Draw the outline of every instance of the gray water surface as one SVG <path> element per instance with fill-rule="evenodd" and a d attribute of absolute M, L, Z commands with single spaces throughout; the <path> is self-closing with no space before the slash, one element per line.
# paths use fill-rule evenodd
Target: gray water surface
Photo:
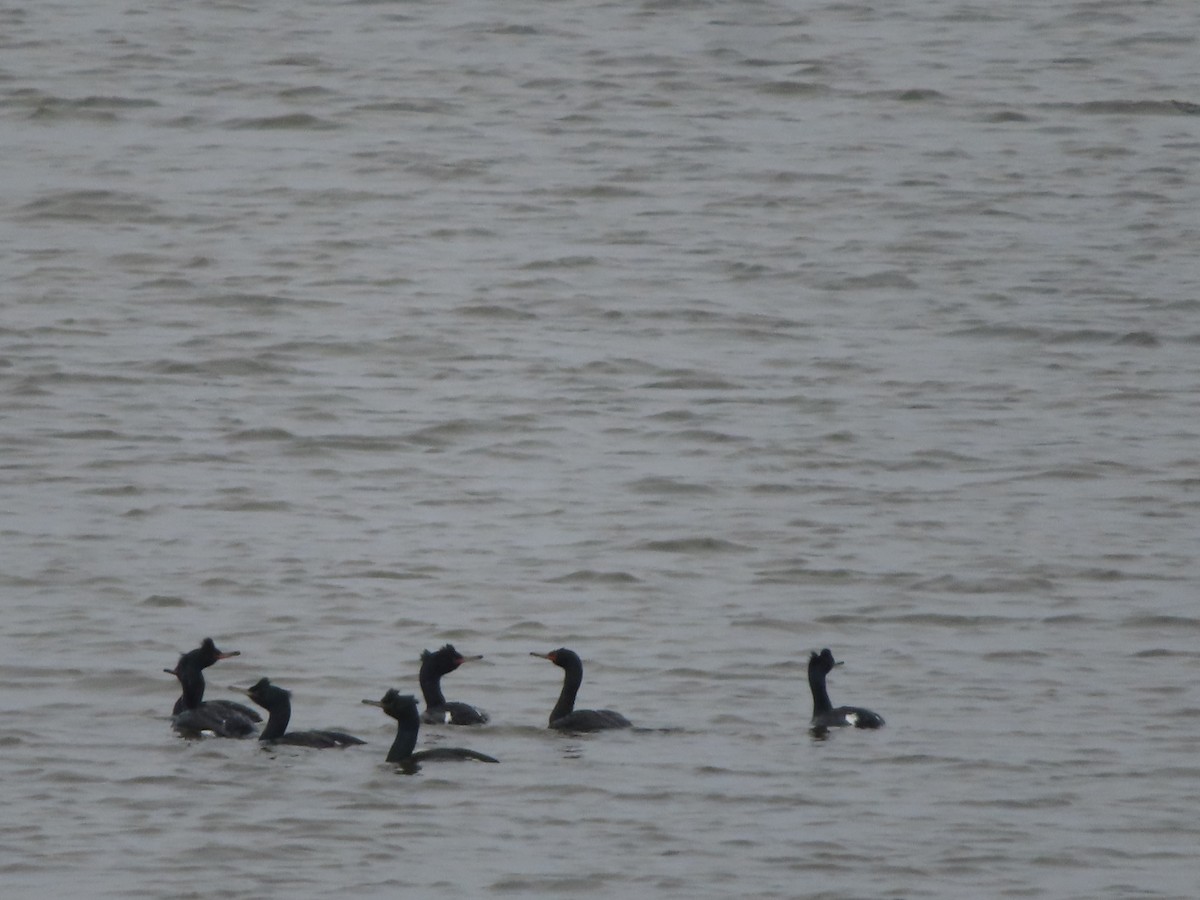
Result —
<path fill-rule="evenodd" d="M 558 896 L 700 898 L 1189 898 L 1197 895 L 1200 707 L 1196 554 L 1200 420 L 1200 55 L 1191 1 L 1034 3 L 396 2 L 47 2 L 0 5 L 0 603 L 0 873 L 5 897 Z M 265 676 L 294 691 L 294 728 L 339 727 L 370 741 L 349 751 L 261 750 L 252 742 L 177 739 L 167 721 L 179 687 L 163 670 L 207 635 L 242 655 L 208 670 L 210 698 Z M 502 758 L 501 766 L 431 766 L 408 777 L 383 764 L 392 722 L 359 700 L 415 688 L 419 652 L 446 642 L 486 657 L 447 678 L 446 693 L 492 713 L 484 729 L 425 728 L 421 745 L 466 745 Z M 586 660 L 581 705 L 615 707 L 641 729 L 574 738 L 544 728 L 562 673 L 528 654 L 566 645 Z M 810 737 L 806 657 L 824 645 L 847 662 L 830 680 L 834 701 L 877 709 L 887 728 Z"/>

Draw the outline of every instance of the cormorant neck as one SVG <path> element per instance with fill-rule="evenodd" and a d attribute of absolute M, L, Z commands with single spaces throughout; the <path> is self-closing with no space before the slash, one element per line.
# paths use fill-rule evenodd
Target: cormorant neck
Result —
<path fill-rule="evenodd" d="M 574 709 L 575 700 L 582 681 L 582 668 L 575 666 L 564 668 L 564 681 L 559 698 L 550 716 L 550 721 L 553 722 L 572 713 Z"/>
<path fill-rule="evenodd" d="M 386 762 L 393 763 L 401 762 L 412 756 L 416 744 L 419 730 L 419 718 L 415 713 L 410 717 L 398 720 L 397 734 L 386 758 Z"/>
<path fill-rule="evenodd" d="M 441 675 L 423 666 L 419 674 L 420 685 L 427 709 L 443 705 L 446 701 L 440 686 Z"/>
<path fill-rule="evenodd" d="M 205 689 L 205 680 L 201 670 L 197 668 L 185 667 L 176 672 L 182 688 L 182 694 L 175 705 L 173 714 L 177 715 L 182 711 L 199 707 L 203 701 Z"/>
<path fill-rule="evenodd" d="M 259 741 L 269 741 L 278 739 L 284 735 L 290 720 L 290 702 L 286 697 L 274 703 L 269 710 L 268 722 L 259 737 Z"/>
<path fill-rule="evenodd" d="M 827 691 L 825 674 L 811 667 L 808 673 L 808 679 L 813 697 L 814 717 L 832 710 L 832 704 Z"/>

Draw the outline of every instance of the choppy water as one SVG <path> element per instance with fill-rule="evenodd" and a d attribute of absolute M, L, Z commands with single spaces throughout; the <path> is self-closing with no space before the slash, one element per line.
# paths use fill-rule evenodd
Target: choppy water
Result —
<path fill-rule="evenodd" d="M 1200 482 L 1199 49 L 1191 1 L 1035 3 L 534 2 L 52 2 L 0 4 L 0 420 L 2 655 L 0 875 L 6 897 L 417 896 L 1193 898 L 1197 894 L 1200 716 L 1196 544 Z M 161 670 L 206 635 L 243 654 L 210 670 L 210 697 L 264 675 L 295 691 L 294 727 L 344 727 L 372 743 L 346 752 L 260 751 L 250 742 L 176 740 L 165 721 L 178 688 Z M 383 764 L 390 723 L 358 700 L 415 685 L 418 652 L 449 640 L 487 659 L 448 678 L 447 694 L 490 710 L 492 726 L 422 740 L 467 744 L 504 761 L 398 775 Z M 560 672 L 527 655 L 566 644 L 586 658 L 585 705 L 613 706 L 650 730 L 570 739 L 544 729 Z M 826 644 L 842 659 L 832 696 L 882 712 L 885 730 L 809 738 L 805 658 Z"/>

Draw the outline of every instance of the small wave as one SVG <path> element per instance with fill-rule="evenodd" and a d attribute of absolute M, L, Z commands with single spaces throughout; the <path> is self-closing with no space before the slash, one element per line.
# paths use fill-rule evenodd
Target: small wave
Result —
<path fill-rule="evenodd" d="M 1124 627 L 1137 628 L 1151 628 L 1158 629 L 1162 628 L 1191 630 L 1200 629 L 1200 618 L 1160 614 L 1140 614 L 1125 618 L 1121 623 Z"/>
<path fill-rule="evenodd" d="M 774 632 L 801 634 L 809 630 L 807 623 L 767 616 L 756 615 L 733 618 L 728 623 L 732 627 L 762 629 Z"/>
<path fill-rule="evenodd" d="M 599 261 L 595 256 L 585 255 L 577 255 L 573 256 L 566 256 L 550 259 L 535 260 L 521 266 L 521 270 L 533 271 L 555 269 L 573 269 L 589 267 L 597 265 Z"/>
<path fill-rule="evenodd" d="M 195 375 L 207 377 L 234 376 L 250 376 L 284 374 L 291 374 L 295 371 L 290 367 L 275 365 L 257 356 L 248 356 L 219 359 L 215 359 L 199 362 L 186 362 L 170 360 L 162 360 L 150 365 L 150 370 L 158 374 L 175 375 Z"/>
<path fill-rule="evenodd" d="M 310 68 L 319 67 L 324 65 L 324 61 L 321 56 L 309 53 L 293 53 L 267 60 L 267 65 L 278 66 Z"/>
<path fill-rule="evenodd" d="M 603 572 L 592 570 L 578 570 L 565 575 L 548 579 L 546 583 L 563 584 L 596 583 L 601 584 L 625 584 L 640 583 L 639 579 L 629 573 L 621 571 L 611 572 Z"/>
<path fill-rule="evenodd" d="M 1087 101 L 1079 103 L 1065 104 L 1066 108 L 1087 114 L 1108 115 L 1200 115 L 1200 104 L 1188 101 L 1169 99 L 1167 100 L 1109 100 Z"/>
<path fill-rule="evenodd" d="M 206 306 L 224 309 L 229 308 L 250 312 L 263 313 L 273 313 L 282 308 L 294 306 L 324 306 L 333 304 L 312 300 L 301 302 L 288 297 L 270 294 L 234 292 L 189 298 L 188 304 L 192 306 Z"/>
<path fill-rule="evenodd" d="M 580 895 L 593 892 L 597 889 L 596 877 L 592 875 L 585 876 L 512 876 L 499 879 L 491 884 L 490 890 L 495 892 L 520 894 L 525 896 L 550 894 L 569 895 Z M 561 824 L 565 826 L 573 823 L 564 820 Z"/>
<path fill-rule="evenodd" d="M 140 496 L 147 492 L 143 487 L 135 485 L 120 485 L 122 486 L 95 488 L 85 492 L 97 496 L 116 497 Z"/>
<path fill-rule="evenodd" d="M 48 771 L 42 774 L 42 780 L 52 784 L 76 785 L 81 784 L 97 784 L 107 782 L 107 777 L 102 775 L 92 775 L 71 769 L 62 769 L 57 771 Z"/>
<path fill-rule="evenodd" d="M 825 289 L 832 290 L 858 290 L 897 289 L 914 290 L 919 285 L 904 273 L 897 270 L 885 270 L 862 276 L 851 276 L 824 285 Z"/>
<path fill-rule="evenodd" d="M 762 570 L 756 573 L 754 583 L 758 585 L 783 584 L 843 583 L 861 577 L 861 573 L 847 569 L 816 569 L 804 566 L 792 566 Z"/>
<path fill-rule="evenodd" d="M 925 591 L 968 594 L 1011 593 L 1023 594 L 1050 591 L 1054 585 L 1052 580 L 1039 576 L 1015 577 L 988 577 L 973 579 L 952 575 L 944 575 L 912 583 L 912 588 Z"/>
<path fill-rule="evenodd" d="M 889 96 L 896 100 L 903 102 L 926 102 L 946 100 L 946 95 L 939 91 L 934 89 L 910 88 L 904 90 L 889 92 Z"/>
<path fill-rule="evenodd" d="M 1138 331 L 1128 333 L 1116 339 L 1116 343 L 1123 346 L 1157 347 L 1160 346 L 1160 341 L 1156 335 L 1148 331 Z"/>
<path fill-rule="evenodd" d="M 636 492 L 643 493 L 671 495 L 708 494 L 714 492 L 710 485 L 691 482 L 686 482 L 666 477 L 646 477 L 626 484 L 628 488 Z"/>
<path fill-rule="evenodd" d="M 473 420 L 457 419 L 418 429 L 407 434 L 406 439 L 416 444 L 433 447 L 447 447 L 460 437 L 480 432 L 480 424 Z"/>
<path fill-rule="evenodd" d="M 750 547 L 726 540 L 708 537 L 687 538 L 648 541 L 635 545 L 633 549 L 655 552 L 686 553 L 702 553 L 741 552 L 750 551 Z"/>
<path fill-rule="evenodd" d="M 363 103 L 355 107 L 356 111 L 370 112 L 432 114 L 448 114 L 455 111 L 457 107 L 451 103 L 438 99 L 416 98 L 407 98 L 378 102 Z"/>
<path fill-rule="evenodd" d="M 251 498 L 243 499 L 230 498 L 197 505 L 194 508 L 227 512 L 287 512 L 293 509 L 292 504 L 286 501 L 263 500 Z"/>
<path fill-rule="evenodd" d="M 739 261 L 724 264 L 722 267 L 732 280 L 745 281 L 773 276 L 774 271 L 771 267 L 761 264 L 752 264 Z"/>
<path fill-rule="evenodd" d="M 620 185 L 600 184 L 570 190 L 563 192 L 567 196 L 585 199 L 623 199 L 646 196 L 644 192 Z"/>
<path fill-rule="evenodd" d="M 181 608 L 186 606 L 187 602 L 181 597 L 173 595 L 160 595 L 157 594 L 149 596 L 142 601 L 140 605 L 155 608 Z"/>
<path fill-rule="evenodd" d="M 37 91 L 28 91 L 16 97 L 11 105 L 21 105 L 29 108 L 31 118 L 41 121 L 60 119 L 79 119 L 92 121 L 113 122 L 118 120 L 120 111 L 159 107 L 158 102 L 151 99 L 95 95 L 73 98 L 47 95 Z"/>
<path fill-rule="evenodd" d="M 964 806 L 971 807 L 1028 810 L 1061 808 L 1074 806 L 1078 801 L 1078 796 L 1074 794 L 1061 794 L 1057 795 L 1045 795 L 1023 798 L 976 799 L 964 798 L 962 802 Z"/>
<path fill-rule="evenodd" d="M 1038 340 L 1044 335 L 1044 331 L 1035 327 L 988 323 L 950 331 L 950 336 L 955 337 L 981 338 L 987 340 L 998 338 L 1005 338 L 1019 340 Z"/>
<path fill-rule="evenodd" d="M 1096 329 L 1083 328 L 1079 329 L 1053 330 L 1047 329 L 1043 331 L 1043 337 L 1047 342 L 1055 344 L 1088 343 L 1107 343 L 1116 339 L 1116 335 L 1110 332 Z"/>
<path fill-rule="evenodd" d="M 710 670 L 699 668 L 693 668 L 685 666 L 667 669 L 662 672 L 663 677 L 674 679 L 692 679 L 705 682 L 720 678 Z"/>
<path fill-rule="evenodd" d="M 1104 582 L 1113 582 L 1134 576 L 1139 580 L 1144 580 L 1155 577 L 1144 573 L 1139 573 L 1132 576 L 1123 570 L 1114 568 L 1088 567 L 1074 572 L 1072 577 L 1080 579 Z"/>
<path fill-rule="evenodd" d="M 58 432 L 53 435 L 56 439 L 65 440 L 131 440 L 128 436 L 110 429 L 87 429 L 78 431 L 66 432 Z"/>
<path fill-rule="evenodd" d="M 548 627 L 546 623 L 538 620 L 521 620 L 501 629 L 500 633 L 516 638 L 540 640 Z"/>
<path fill-rule="evenodd" d="M 536 314 L 500 304 L 474 304 L 459 307 L 455 310 L 458 314 L 478 318 L 500 320 L 509 320 L 518 321 L 533 320 L 538 318 Z"/>
<path fill-rule="evenodd" d="M 262 427 L 242 430 L 226 436 L 227 440 L 236 442 L 283 441 L 293 440 L 296 435 L 284 429 L 272 427 Z"/>
<path fill-rule="evenodd" d="M 161 223 L 168 219 L 157 211 L 157 202 L 132 193 L 103 190 L 76 190 L 51 193 L 25 204 L 18 209 L 18 215 L 29 220 L 108 222 Z"/>
<path fill-rule="evenodd" d="M 332 130 L 340 127 L 337 123 L 306 113 L 292 113 L 276 116 L 229 119 L 221 125 L 229 130 Z"/>
<path fill-rule="evenodd" d="M 508 24 L 504 25 L 498 25 L 487 29 L 487 33 L 498 35 L 532 36 L 543 34 L 543 30 L 531 25 L 517 24 Z"/>
<path fill-rule="evenodd" d="M 1090 480 L 1104 478 L 1105 474 L 1094 466 L 1083 464 L 1075 466 L 1062 466 L 1019 477 L 1023 480 L 1049 479 L 1054 480 Z"/>
<path fill-rule="evenodd" d="M 988 114 L 981 119 L 985 122 L 995 124 L 1020 123 L 1031 121 L 1031 117 L 1018 111 L 1012 110 L 1000 110 Z"/>
<path fill-rule="evenodd" d="M 650 389 L 681 390 L 731 390 L 740 389 L 740 385 L 721 378 L 697 375 L 688 375 L 644 384 L 642 387 Z"/>
<path fill-rule="evenodd" d="M 390 436 L 354 435 L 335 434 L 337 435 L 321 435 L 299 438 L 295 442 L 294 448 L 297 453 L 314 455 L 334 451 L 346 450 L 364 452 L 392 452 L 402 448 L 405 442 L 402 438 Z"/>
<path fill-rule="evenodd" d="M 366 579 L 391 580 L 417 580 L 431 578 L 430 574 L 418 572 L 377 569 L 367 569 L 352 571 L 339 577 Z"/>
<path fill-rule="evenodd" d="M 861 623 L 888 624 L 899 624 L 956 628 L 968 628 L 997 625 L 1012 625 L 1014 620 L 1006 617 L 990 615 L 964 615 L 933 613 L 915 613 L 902 615 L 886 616 L 854 615 L 836 614 L 819 617 L 816 622 L 822 625 L 837 625 Z"/>
<path fill-rule="evenodd" d="M 776 80 L 759 85 L 756 89 L 758 93 L 774 96 L 794 97 L 799 96 L 809 96 L 827 93 L 830 89 L 827 84 L 789 80 Z"/>
<path fill-rule="evenodd" d="M 708 429 L 685 429 L 674 433 L 670 436 L 676 438 L 717 444 L 741 442 L 748 440 L 746 437 Z"/>
<path fill-rule="evenodd" d="M 766 483 L 747 485 L 745 489 L 748 494 L 757 495 L 775 496 L 787 494 L 795 494 L 803 492 L 807 492 L 808 489 L 796 484 L 787 484 L 779 482 L 766 482 Z"/>
<path fill-rule="evenodd" d="M 1152 331 L 1117 332 L 1095 329 L 1066 329 L 1060 330 L 1001 324 L 984 324 L 949 332 L 954 337 L 1004 338 L 1029 341 L 1041 341 L 1051 344 L 1070 344 L 1077 343 L 1110 344 L 1151 348 L 1160 346 L 1161 338 Z"/>

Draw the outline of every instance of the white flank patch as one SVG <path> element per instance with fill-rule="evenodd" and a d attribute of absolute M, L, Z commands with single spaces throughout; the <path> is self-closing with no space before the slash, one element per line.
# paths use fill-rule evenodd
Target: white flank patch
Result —
<path fill-rule="evenodd" d="M 847 713 L 846 716 L 846 724 L 852 726 L 856 726 L 859 717 L 857 713 Z"/>
<path fill-rule="evenodd" d="M 452 724 L 453 717 L 452 712 L 448 711 L 444 713 L 444 724 Z"/>

